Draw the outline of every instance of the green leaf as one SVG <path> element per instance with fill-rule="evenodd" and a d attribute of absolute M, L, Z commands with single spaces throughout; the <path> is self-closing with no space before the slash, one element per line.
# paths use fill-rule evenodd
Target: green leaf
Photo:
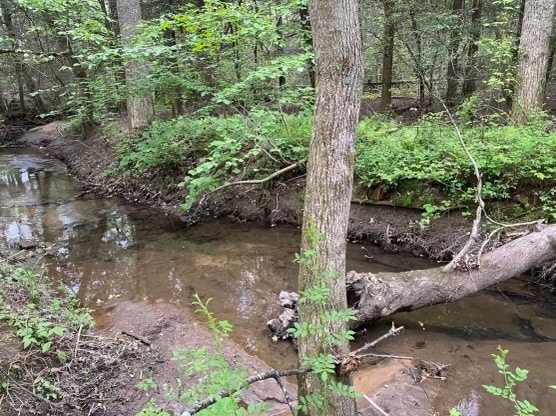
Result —
<path fill-rule="evenodd" d="M 33 339 L 29 337 L 24 337 L 22 341 L 24 350 L 25 349 L 28 348 L 34 340 Z"/>
<path fill-rule="evenodd" d="M 66 328 L 60 326 L 56 326 L 51 329 L 51 331 L 52 333 L 58 336 L 63 336 L 66 330 Z"/>

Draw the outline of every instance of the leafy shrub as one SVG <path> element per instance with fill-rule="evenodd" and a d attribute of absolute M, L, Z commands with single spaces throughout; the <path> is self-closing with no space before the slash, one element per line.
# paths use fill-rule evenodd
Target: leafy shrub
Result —
<path fill-rule="evenodd" d="M 443 120 L 442 115 L 434 114 L 425 117 L 413 126 L 402 127 L 393 121 L 374 118 L 365 119 L 359 124 L 355 173 L 359 180 L 369 188 L 380 187 L 386 190 L 396 190 L 409 181 L 416 180 L 430 183 L 447 195 L 454 205 L 473 202 L 476 183 L 472 167 L 461 146 L 453 126 Z M 483 199 L 488 200 L 508 200 L 517 189 L 537 189 L 537 196 L 552 220 L 556 219 L 556 199 L 550 190 L 556 185 L 556 134 L 547 132 L 546 120 L 542 119 L 523 126 L 489 124 L 478 126 L 468 125 L 461 127 L 468 149 L 475 159 L 482 175 L 483 185 Z"/>
<path fill-rule="evenodd" d="M 170 121 L 155 121 L 143 134 L 141 138 L 130 142 L 125 142 L 117 148 L 120 158 L 120 167 L 126 169 L 135 169 L 141 171 L 151 169 L 170 168 L 184 164 L 201 150 L 207 139 L 210 139 L 212 127 L 210 123 L 205 123 L 201 120 L 180 118 Z"/>
<path fill-rule="evenodd" d="M 243 416 L 264 414 L 268 407 L 265 402 L 250 404 L 245 407 L 240 395 L 250 387 L 246 381 L 249 374 L 245 367 L 229 364 L 224 355 L 224 341 L 230 334 L 233 326 L 225 320 L 217 320 L 208 308 L 209 298 L 204 304 L 196 294 L 194 303 L 198 308 L 196 312 L 202 314 L 207 320 L 208 326 L 213 336 L 212 345 L 186 351 L 175 351 L 172 359 L 176 361 L 184 371 L 184 378 L 177 379 L 175 387 L 168 385 L 163 386 L 167 396 L 179 400 L 189 408 L 193 407 L 208 398 L 215 398 L 214 403 L 196 413 L 200 415 L 234 415 Z M 170 415 L 164 409 L 157 406 L 156 401 L 151 400 L 138 416 L 163 416 Z M 148 377 L 140 381 L 137 387 L 145 391 L 158 388 L 157 382 Z M 223 392 L 227 393 L 222 397 Z"/>
<path fill-rule="evenodd" d="M 498 346 L 498 354 L 492 354 L 492 358 L 496 365 L 500 374 L 504 377 L 504 387 L 499 387 L 491 385 L 484 385 L 482 386 L 486 391 L 495 396 L 499 396 L 511 402 L 514 406 L 515 412 L 515 416 L 532 416 L 540 410 L 527 400 L 519 400 L 514 390 L 518 383 L 526 382 L 528 375 L 528 370 L 516 367 L 515 372 L 511 371 L 506 361 L 508 351 Z"/>
<path fill-rule="evenodd" d="M 56 296 L 45 276 L 38 275 L 30 270 L 21 268 L 4 267 L 0 268 L 0 321 L 5 321 L 20 339 L 24 349 L 36 347 L 41 349 L 43 353 L 50 351 L 55 340 L 63 336 L 68 330 L 87 329 L 93 326 L 94 321 L 88 310 L 79 307 L 77 299 L 73 295 Z"/>
<path fill-rule="evenodd" d="M 187 191 L 188 195 L 185 208 L 189 208 L 201 193 L 215 188 L 227 178 L 247 179 L 262 178 L 283 167 L 300 160 L 306 156 L 312 125 L 310 117 L 303 115 L 290 115 L 265 109 L 254 109 L 248 116 L 208 117 L 199 119 L 183 118 L 165 122 L 156 122 L 137 140 L 123 143 L 118 148 L 121 169 L 135 170 L 187 168 L 187 174 L 181 184 Z"/>

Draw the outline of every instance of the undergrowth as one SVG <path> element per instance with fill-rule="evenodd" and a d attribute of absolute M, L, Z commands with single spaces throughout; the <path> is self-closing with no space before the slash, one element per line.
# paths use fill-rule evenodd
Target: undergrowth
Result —
<path fill-rule="evenodd" d="M 409 205 L 415 205 L 415 199 L 429 212 L 441 211 L 454 207 L 474 204 L 476 183 L 472 165 L 466 156 L 453 127 L 444 118 L 443 114 L 432 114 L 422 118 L 418 123 L 412 126 L 402 126 L 393 121 L 374 118 L 364 120 L 359 124 L 355 173 L 360 182 L 368 188 L 379 188 L 397 193 L 397 198 Z M 476 161 L 482 176 L 483 184 L 482 196 L 485 201 L 508 201 L 520 205 L 513 212 L 518 215 L 538 209 L 536 216 L 556 220 L 556 193 L 554 189 L 556 182 L 556 134 L 548 131 L 548 122 L 544 117 L 522 126 L 485 123 L 478 125 L 464 123 L 460 126 L 466 145 Z M 441 192 L 433 192 L 423 195 L 424 184 Z M 407 185 L 416 182 L 422 185 L 412 187 Z"/>
<path fill-rule="evenodd" d="M 261 179 L 286 166 L 305 159 L 312 130 L 311 117 L 303 114 L 291 115 L 263 108 L 253 110 L 249 114 L 223 117 L 185 118 L 156 122 L 140 137 L 122 141 L 118 148 L 121 169 L 134 171 L 161 170 L 169 172 L 184 172 L 181 182 L 186 198 L 182 208 L 188 210 L 201 195 L 229 182 L 248 179 Z M 425 115 L 414 125 L 404 126 L 391 119 L 375 117 L 363 119 L 359 125 L 357 135 L 355 173 L 357 181 L 374 194 L 378 191 L 399 205 L 424 208 L 426 218 L 432 218 L 449 209 L 474 205 L 476 181 L 471 164 L 464 152 L 453 127 L 442 113 Z M 496 216 L 506 219 L 523 216 L 556 220 L 556 134 L 550 131 L 550 120 L 544 116 L 533 117 L 529 124 L 520 126 L 502 123 L 499 119 L 485 119 L 479 123 L 469 120 L 468 112 L 463 109 L 459 112 L 459 126 L 469 150 L 477 162 L 483 181 L 482 195 L 485 202 L 505 202 L 509 206 Z"/>
<path fill-rule="evenodd" d="M 187 172 L 179 185 L 186 190 L 187 198 L 182 208 L 189 209 L 202 193 L 213 190 L 226 181 L 256 178 L 263 178 L 276 170 L 302 160 L 306 157 L 312 125 L 310 117 L 303 115 L 292 115 L 262 109 L 251 111 L 250 116 L 206 117 L 198 119 L 180 118 L 165 122 L 154 122 L 148 130 L 143 133 L 142 137 L 123 142 L 117 149 L 120 157 L 120 168 L 126 170 L 130 169 L 143 172 L 149 169 L 173 170 L 180 167 Z"/>
<path fill-rule="evenodd" d="M 87 333 L 94 323 L 89 310 L 80 307 L 77 298 L 62 287 L 55 289 L 46 275 L 19 267 L 0 265 L 0 414 L 30 414 L 71 415 L 92 414 L 96 411 L 105 410 L 121 400 L 115 389 L 124 385 L 120 377 L 128 378 L 127 371 L 133 360 L 139 359 L 138 363 L 144 363 L 147 352 L 141 349 L 137 343 L 103 338 Z"/>

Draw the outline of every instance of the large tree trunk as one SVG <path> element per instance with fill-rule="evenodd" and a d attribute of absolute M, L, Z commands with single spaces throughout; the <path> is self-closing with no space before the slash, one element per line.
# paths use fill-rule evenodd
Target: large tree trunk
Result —
<path fill-rule="evenodd" d="M 154 112 L 152 98 L 140 91 L 139 84 L 145 80 L 147 70 L 145 64 L 137 60 L 132 60 L 127 64 L 125 72 L 126 79 L 130 92 L 127 101 L 127 110 L 130 121 L 130 125 L 133 130 L 146 128 L 154 118 Z M 136 29 L 142 18 L 140 0 L 116 0 L 117 10 L 122 41 L 124 44 L 129 42 L 136 33 Z"/>
<path fill-rule="evenodd" d="M 467 271 L 458 271 L 446 272 L 439 268 L 395 273 L 361 274 L 349 271 L 347 278 L 350 293 L 354 294 L 357 299 L 355 310 L 359 322 L 373 321 L 400 311 L 409 311 L 436 304 L 454 301 L 474 293 L 491 285 L 521 275 L 533 268 L 556 259 L 556 225 L 551 225 L 539 232 L 533 232 L 481 256 L 481 268 Z"/>
<path fill-rule="evenodd" d="M 492 285 L 521 275 L 534 268 L 556 262 L 556 225 L 549 225 L 541 231 L 531 233 L 504 245 L 482 256 L 480 268 L 466 271 L 446 271 L 443 267 L 394 273 L 358 273 L 354 271 L 348 272 L 346 278 L 348 298 L 357 318 L 353 324 L 356 326 L 390 316 L 397 312 L 414 310 L 436 304 L 455 301 Z M 296 318 L 293 308 L 297 300 L 295 294 L 281 292 L 281 302 L 285 309 L 279 318 L 269 321 L 268 325 L 272 331 L 285 338 L 287 328 L 292 325 Z"/>
<path fill-rule="evenodd" d="M 345 328 L 346 322 L 329 322 L 323 320 L 322 311 L 343 310 L 347 308 L 345 273 L 346 241 L 353 177 L 355 131 L 358 120 L 363 78 L 363 68 L 357 0 L 309 0 L 309 8 L 316 64 L 316 97 L 313 133 L 309 152 L 301 250 L 302 254 L 315 251 L 310 264 L 300 261 L 299 280 L 299 289 L 303 292 L 310 288 L 326 286 L 331 292 L 321 303 L 307 302 L 301 304 L 299 310 L 300 321 L 323 327 L 318 333 L 299 338 L 299 356 L 301 363 L 321 354 L 344 355 L 349 352 L 349 344 L 347 340 L 332 343 L 326 335 Z M 325 413 L 313 400 L 308 403 L 308 414 L 314 416 L 324 414 L 331 416 L 355 416 L 355 399 L 343 396 L 335 389 L 327 389 L 318 375 L 309 374 L 299 381 L 301 394 L 321 393 L 326 397 L 324 401 Z M 351 384 L 351 376 L 347 374 L 337 374 L 332 377 L 346 384 Z"/>
<path fill-rule="evenodd" d="M 384 30 L 383 60 L 382 65 L 382 80 L 381 97 L 379 107 L 379 111 L 384 111 L 390 107 L 392 103 L 392 94 L 391 90 L 392 86 L 393 64 L 394 40 L 395 29 L 393 19 L 393 4 L 392 0 L 384 0 L 383 5 L 385 17 Z"/>
<path fill-rule="evenodd" d="M 512 117 L 514 121 L 520 123 L 526 121 L 530 113 L 542 108 L 544 101 L 546 74 L 550 52 L 550 41 L 553 25 L 556 0 L 528 0 L 525 4 L 519 50 L 518 81 L 512 109 Z"/>

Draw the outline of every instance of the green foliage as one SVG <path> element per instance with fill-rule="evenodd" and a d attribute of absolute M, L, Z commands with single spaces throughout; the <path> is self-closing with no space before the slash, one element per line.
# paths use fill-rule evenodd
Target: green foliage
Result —
<path fill-rule="evenodd" d="M 55 381 L 42 377 L 38 377 L 34 380 L 33 385 L 35 391 L 48 400 L 54 400 L 59 399 L 65 396 L 66 394 L 63 390 L 58 387 Z"/>
<path fill-rule="evenodd" d="M 171 413 L 165 411 L 161 408 L 156 406 L 156 404 L 154 400 L 150 400 L 145 408 L 144 408 L 136 415 L 139 416 L 171 416 Z"/>
<path fill-rule="evenodd" d="M 157 383 L 151 378 L 144 378 L 146 379 L 142 379 L 138 384 L 137 382 L 137 388 L 146 392 L 150 390 L 154 390 L 158 387 Z"/>
<path fill-rule="evenodd" d="M 150 68 L 149 82 L 127 87 L 144 94 L 150 92 L 166 103 L 178 98 L 187 100 L 207 116 L 222 108 L 232 108 L 235 113 L 239 109 L 252 108 L 261 103 L 286 104 L 296 104 L 313 93 L 289 83 L 278 88 L 275 81 L 279 77 L 295 78 L 296 74 L 303 71 L 312 54 L 296 36 L 300 30 L 297 15 L 299 5 L 294 2 L 260 5 L 250 1 L 234 2 L 219 0 L 207 0 L 202 8 L 189 4 L 150 22 L 143 22 L 141 32 L 130 46 L 123 48 L 122 55 L 124 62 L 139 59 L 147 60 Z M 168 42 L 167 33 L 177 34 L 172 42 Z M 285 47 L 288 40 L 290 48 L 286 51 Z M 279 18 L 282 24 L 275 24 Z"/>
<path fill-rule="evenodd" d="M 394 122 L 373 118 L 362 120 L 359 126 L 355 172 L 359 180 L 370 188 L 380 187 L 385 190 L 397 190 L 403 188 L 404 183 L 415 180 L 440 190 L 444 198 L 430 201 L 424 200 L 422 192 L 414 205 L 425 205 L 424 224 L 451 206 L 474 203 L 476 181 L 472 167 L 463 150 L 452 125 L 443 120 L 443 116 L 433 114 L 425 117 L 414 126 L 400 126 Z M 477 163 L 483 179 L 483 200 L 488 201 L 510 200 L 512 193 L 521 188 L 530 190 L 533 185 L 536 189 L 536 197 L 542 204 L 543 210 L 554 219 L 556 200 L 553 189 L 556 183 L 556 134 L 548 131 L 546 118 L 538 117 L 528 125 L 519 126 L 490 123 L 479 125 L 466 124 L 460 125 L 467 146 Z"/>
<path fill-rule="evenodd" d="M 242 392 L 249 387 L 245 380 L 249 375 L 246 369 L 240 366 L 234 366 L 227 361 L 224 356 L 224 339 L 228 337 L 232 330 L 232 325 L 228 321 L 216 319 L 208 308 L 210 299 L 204 304 L 199 297 L 195 295 L 196 312 L 202 314 L 207 320 L 207 324 L 213 335 L 213 343 L 211 347 L 204 346 L 200 348 L 182 352 L 176 350 L 172 359 L 178 362 L 183 369 L 190 388 L 184 389 L 186 381 L 180 378 L 176 382 L 176 388 L 165 386 L 167 395 L 183 402 L 187 407 L 191 407 L 203 399 L 213 397 L 217 399 L 214 404 L 198 412 L 199 415 L 256 415 L 263 414 L 267 407 L 266 403 L 258 403 L 244 407 L 240 397 Z M 152 400 L 137 416 L 164 415 L 170 414 L 156 406 L 156 402 Z M 150 378 L 145 378 L 137 385 L 140 389 L 146 391 L 157 388 L 157 383 Z M 225 393 L 227 397 L 222 398 L 221 393 Z"/>
<path fill-rule="evenodd" d="M 93 326 L 93 319 L 88 310 L 79 307 L 77 299 L 70 295 L 56 296 L 45 276 L 39 275 L 28 269 L 7 267 L 1 267 L 0 272 L 0 320 L 5 321 L 14 331 L 15 335 L 20 338 L 24 349 L 38 348 L 44 353 L 49 352 L 57 338 L 63 337 L 68 330 L 75 330 L 79 328 L 87 329 Z M 66 354 L 62 351 L 57 351 L 58 356 L 61 360 Z M 49 387 L 46 379 L 41 385 L 47 391 Z"/>
<path fill-rule="evenodd" d="M 354 331 L 347 328 L 345 324 L 356 319 L 352 309 L 339 310 L 329 309 L 327 304 L 331 295 L 330 284 L 337 274 L 332 271 L 320 272 L 317 263 L 318 249 L 324 237 L 312 223 L 305 232 L 304 238 L 308 241 L 307 248 L 295 255 L 294 262 L 305 268 L 307 273 L 312 276 L 313 285 L 300 293 L 299 304 L 309 304 L 317 310 L 316 322 L 298 321 L 288 331 L 297 339 L 310 338 L 317 341 L 324 352 L 320 353 L 315 356 L 304 357 L 303 365 L 313 370 L 323 383 L 324 390 L 313 392 L 299 398 L 298 409 L 303 412 L 307 412 L 308 408 L 316 408 L 326 415 L 327 407 L 326 393 L 331 392 L 347 397 L 354 398 L 360 396 L 353 387 L 335 380 L 338 364 L 336 358 L 330 352 L 334 347 L 354 339 Z M 330 327 L 340 328 L 334 331 L 329 331 Z"/>
<path fill-rule="evenodd" d="M 499 387 L 491 385 L 483 385 L 483 387 L 486 391 L 495 396 L 499 396 L 511 402 L 514 406 L 515 412 L 515 416 L 532 416 L 540 410 L 526 400 L 519 400 L 513 390 L 518 383 L 524 382 L 527 378 L 528 370 L 517 367 L 515 371 L 511 371 L 506 361 L 508 350 L 502 349 L 499 345 L 498 350 L 498 354 L 492 354 L 492 357 L 498 369 L 498 372 L 504 376 L 504 387 Z"/>
<path fill-rule="evenodd" d="M 483 25 L 485 29 L 481 33 L 481 37 L 478 43 L 478 56 L 482 62 L 482 68 L 487 74 L 485 83 L 489 92 L 496 97 L 496 94 L 501 94 L 503 99 L 512 95 L 513 86 L 517 81 L 516 43 L 513 32 L 507 28 L 512 27 L 520 7 L 520 2 L 516 0 L 496 0 L 492 2 L 495 12 L 490 21 L 485 21 Z"/>
<path fill-rule="evenodd" d="M 310 137 L 312 125 L 310 117 L 303 115 L 290 115 L 265 109 L 254 109 L 248 116 L 204 117 L 199 119 L 181 118 L 167 122 L 156 122 L 145 132 L 140 140 L 123 142 L 118 148 L 121 168 L 143 171 L 147 169 L 171 169 L 189 167 L 187 174 L 180 185 L 187 189 L 187 198 L 183 207 L 188 210 L 203 192 L 213 190 L 227 179 L 234 178 L 238 180 L 263 178 L 269 174 L 285 166 L 305 158 Z"/>

